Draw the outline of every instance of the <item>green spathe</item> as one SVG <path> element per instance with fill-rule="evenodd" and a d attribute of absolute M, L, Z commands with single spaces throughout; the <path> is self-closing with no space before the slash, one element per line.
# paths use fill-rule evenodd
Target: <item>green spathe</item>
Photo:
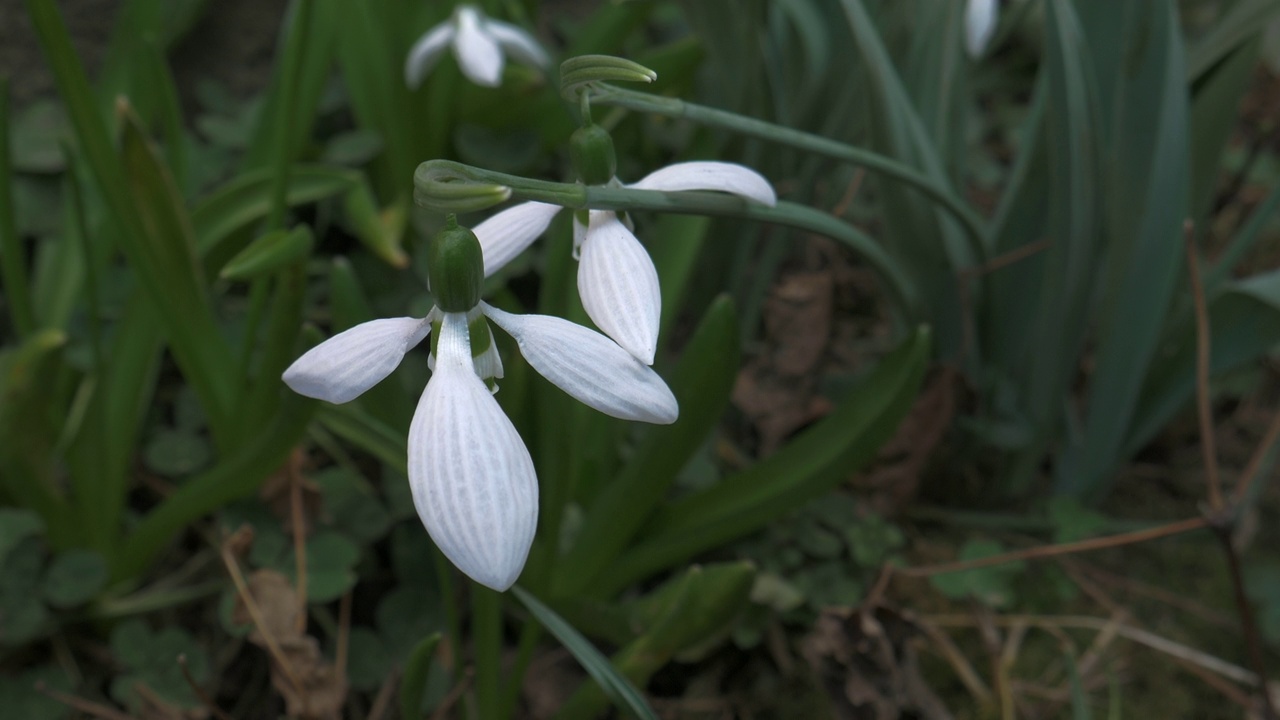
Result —
<path fill-rule="evenodd" d="M 428 258 L 428 271 L 430 286 L 440 309 L 445 312 L 467 312 L 479 304 L 484 276 L 484 270 L 481 246 L 474 233 L 469 229 L 458 225 L 454 216 L 450 215 L 444 228 L 431 241 Z"/>
<path fill-rule="evenodd" d="M 570 152 L 573 165 L 582 183 L 589 185 L 604 185 L 616 176 L 616 155 L 610 134 L 603 128 L 597 125 L 591 124 L 578 129 L 572 134 L 570 142 Z"/>

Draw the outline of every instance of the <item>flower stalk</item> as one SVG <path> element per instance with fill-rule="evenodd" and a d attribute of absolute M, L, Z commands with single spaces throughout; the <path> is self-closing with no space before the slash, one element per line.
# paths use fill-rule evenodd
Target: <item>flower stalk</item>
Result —
<path fill-rule="evenodd" d="M 585 209 L 619 211 L 641 210 L 738 218 L 771 223 L 824 235 L 848 246 L 869 262 L 884 279 L 905 319 L 916 322 L 924 317 L 924 310 L 913 282 L 896 261 L 870 237 L 853 226 L 829 214 L 801 204 L 782 201 L 771 207 L 728 194 L 702 191 L 669 192 L 618 187 L 585 186 L 579 183 L 563 183 L 520 177 L 446 160 L 432 160 L 420 164 L 415 174 L 415 202 L 430 209 L 446 211 L 433 200 L 440 195 L 440 186 L 446 184 L 455 197 L 465 195 L 469 187 L 477 188 L 477 197 L 487 188 L 500 186 L 508 189 L 510 199 L 549 203 L 576 210 Z M 487 207 L 476 202 L 472 210 Z"/>

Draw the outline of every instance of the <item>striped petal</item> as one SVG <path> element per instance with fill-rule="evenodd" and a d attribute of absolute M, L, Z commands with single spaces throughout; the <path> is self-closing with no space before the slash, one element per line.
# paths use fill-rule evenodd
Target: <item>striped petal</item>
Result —
<path fill-rule="evenodd" d="M 454 28 L 450 22 L 445 22 L 435 27 L 420 38 L 412 47 L 406 59 L 404 71 L 406 83 L 410 89 L 415 89 L 420 86 L 426 75 L 434 66 L 454 36 Z"/>
<path fill-rule="evenodd" d="M 554 217 L 562 208 L 558 205 L 536 202 L 527 202 L 513 206 L 490 217 L 472 229 L 481 245 L 485 267 L 486 277 L 500 269 L 522 252 L 545 232 Z"/>
<path fill-rule="evenodd" d="M 966 49 L 971 57 L 978 58 L 984 53 L 996 29 L 998 6 L 998 0 L 968 0 L 965 15 Z"/>
<path fill-rule="evenodd" d="M 281 379 L 291 388 L 300 394 L 334 403 L 344 403 L 354 399 L 385 378 L 399 365 L 406 353 L 429 334 L 431 327 L 430 320 L 405 317 L 375 320 L 358 325 L 327 340 L 308 351 L 285 370 Z"/>
<path fill-rule="evenodd" d="M 709 190 L 730 193 L 769 206 L 774 206 L 777 201 L 776 193 L 768 181 L 756 171 L 738 164 L 713 161 L 696 161 L 674 164 L 655 171 L 639 181 L 627 186 L 632 188 L 665 191 Z"/>
<path fill-rule="evenodd" d="M 518 26 L 495 19 L 486 19 L 484 23 L 485 28 L 488 32 L 510 56 L 527 65 L 539 68 L 545 68 L 550 65 L 550 58 L 542 47 L 532 35 Z"/>
<path fill-rule="evenodd" d="M 518 433 L 473 368 L 466 314 L 446 313 L 443 319 L 438 343 L 436 369 L 422 395 L 410 427 L 408 465 L 410 485 L 416 509 L 432 539 L 448 559 L 473 580 L 500 592 L 513 585 L 524 565 L 534 536 L 538 510 L 538 486 L 532 461 Z"/>
<path fill-rule="evenodd" d="M 475 84 L 488 87 L 496 87 L 500 85 L 504 62 L 504 58 L 497 42 L 482 26 L 483 19 L 478 9 L 470 5 L 461 5 L 455 12 L 456 35 L 453 44 L 453 50 L 462 73 Z"/>
<path fill-rule="evenodd" d="M 585 310 L 596 325 L 623 348 L 647 365 L 652 365 L 656 351 L 661 305 L 660 288 L 656 270 L 646 250 L 612 211 L 590 211 L 586 238 L 581 247 L 577 281 L 579 293 Z"/>
<path fill-rule="evenodd" d="M 561 318 L 542 315 L 512 315 L 482 302 L 482 311 L 516 340 L 524 357 L 535 370 L 574 398 L 599 411 L 616 418 L 669 425 L 678 418 L 678 403 L 666 384 L 658 374 L 603 335 Z"/>

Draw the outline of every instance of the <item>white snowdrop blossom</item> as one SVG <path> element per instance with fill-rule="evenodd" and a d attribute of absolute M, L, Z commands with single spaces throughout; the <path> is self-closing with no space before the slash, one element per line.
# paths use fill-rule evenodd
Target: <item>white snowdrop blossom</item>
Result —
<path fill-rule="evenodd" d="M 393 318 L 370 321 L 344 331 L 306 352 L 283 373 L 283 381 L 299 394 L 336 403 L 348 403 L 388 376 L 412 349 L 437 328 L 433 354 L 427 359 L 433 371 L 413 415 L 408 440 L 408 475 L 415 507 L 431 538 L 449 560 L 472 579 L 499 592 L 511 587 L 524 567 L 535 532 L 538 510 L 538 485 L 532 460 L 516 429 L 502 411 L 487 381 L 502 377 L 502 369 L 488 320 L 509 333 L 530 365 L 551 382 L 586 405 L 616 418 L 670 425 L 678 416 L 677 400 L 660 376 L 602 334 L 554 316 L 509 314 L 478 300 L 482 261 L 476 251 L 474 277 L 451 284 L 430 275 L 438 303 L 425 318 Z"/>
<path fill-rule="evenodd" d="M 450 19 L 432 28 L 413 45 L 405 61 L 405 81 L 411 89 L 417 88 L 447 47 L 451 47 L 461 72 L 473 83 L 487 87 L 500 86 L 506 55 L 522 63 L 544 70 L 550 63 L 550 57 L 533 36 L 518 26 L 488 17 L 475 5 L 463 4 L 456 8 Z"/>
<path fill-rule="evenodd" d="M 648 253 L 625 222 L 613 211 L 589 210 L 585 227 L 576 212 L 574 218 L 574 256 L 578 259 L 577 286 L 584 309 L 602 331 L 646 365 L 652 365 L 656 353 L 661 304 L 660 289 L 656 269 Z M 609 183 L 635 189 L 666 191 L 708 190 L 725 192 L 772 207 L 778 200 L 770 183 L 756 171 L 737 164 L 711 161 L 677 163 L 654 172 L 635 183 L 623 185 L 615 177 Z M 483 247 L 485 276 L 491 275 L 527 248 L 538 237 L 544 233 L 562 206 L 528 201 L 499 212 L 473 228 Z"/>
<path fill-rule="evenodd" d="M 999 4 L 999 0 L 968 0 L 965 12 L 965 32 L 966 48 L 970 56 L 974 58 L 982 57 L 996 29 Z"/>

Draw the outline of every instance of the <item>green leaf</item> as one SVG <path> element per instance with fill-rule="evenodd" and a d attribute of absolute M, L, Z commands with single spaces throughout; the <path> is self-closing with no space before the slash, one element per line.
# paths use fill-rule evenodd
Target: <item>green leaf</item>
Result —
<path fill-rule="evenodd" d="M 672 425 L 649 428 L 631 460 L 611 482 L 605 485 L 586 511 L 576 541 L 556 564 L 557 573 L 553 581 L 553 597 L 581 594 L 594 584 L 595 578 L 611 564 L 637 533 L 663 498 L 680 471 L 718 421 L 728 401 L 735 375 L 724 369 L 737 367 L 739 358 L 737 327 L 732 301 L 721 295 L 707 311 L 684 352 L 670 383 L 681 409 L 680 418 Z"/>
<path fill-rule="evenodd" d="M 8 674 L 0 677 L 0 704 L 11 717 L 35 720 L 65 720 L 72 711 L 70 707 L 35 689 L 41 686 L 56 692 L 71 693 L 74 689 L 66 672 L 57 666 L 46 665 L 24 671 L 20 674 Z"/>
<path fill-rule="evenodd" d="M 646 527 L 642 542 L 611 562 L 608 572 L 591 589 L 602 598 L 644 577 L 687 560 L 693 556 L 763 527 L 778 517 L 821 496 L 871 458 L 895 430 L 915 400 L 929 356 L 930 332 L 921 327 L 880 363 L 833 412 L 769 458 L 711 488 L 664 507 Z"/>
<path fill-rule="evenodd" d="M 307 581 L 307 600 L 311 603 L 323 603 L 338 599 L 355 584 L 357 577 L 353 569 L 361 556 L 359 547 L 342 536 L 331 532 L 319 532 L 309 538 L 305 546 Z M 283 574 L 296 584 L 296 557 L 292 547 L 277 567 Z"/>
<path fill-rule="evenodd" d="M 1142 55 L 1121 57 L 1125 70 L 1106 73 L 1125 77 L 1115 87 L 1118 119 L 1111 133 L 1113 167 L 1108 175 L 1110 194 L 1126 212 L 1114 216 L 1109 224 L 1108 258 L 1104 302 L 1099 312 L 1102 325 L 1095 352 L 1082 439 L 1065 453 L 1057 467 L 1056 488 L 1058 492 L 1096 499 L 1110 487 L 1138 401 L 1142 382 L 1156 353 L 1167 312 L 1185 264 L 1181 241 L 1190 170 L 1188 112 L 1181 30 L 1175 6 L 1158 0 L 1143 5 L 1150 12 L 1129 14 L 1127 42 L 1143 49 Z"/>
<path fill-rule="evenodd" d="M 0 486 L 8 497 L 37 512 L 56 539 L 62 541 L 64 504 L 59 492 L 54 463 L 54 443 L 65 418 L 59 401 L 54 398 L 55 378 L 62 367 L 61 358 L 67 335 L 58 330 L 44 330 L 32 335 L 18 347 L 0 353 Z"/>
<path fill-rule="evenodd" d="M 108 570 L 106 562 L 100 554 L 94 551 L 72 549 L 57 555 L 46 571 L 43 584 L 45 598 L 51 606 L 59 608 L 69 608 L 85 603 L 94 597 L 105 587 L 108 577 Z"/>
<path fill-rule="evenodd" d="M 206 438 L 197 433 L 185 430 L 173 429 L 163 429 L 156 432 L 148 441 L 143 454 L 144 461 L 149 469 L 159 474 L 173 478 L 186 476 L 205 468 L 213 458 L 213 450 Z"/>
<path fill-rule="evenodd" d="M 412 651 L 405 665 L 401 680 L 399 698 L 401 711 L 400 717 L 406 720 L 415 720 L 421 716 L 421 708 L 427 687 L 428 677 L 435 651 L 442 637 L 438 631 L 421 639 Z"/>
<path fill-rule="evenodd" d="M 381 539 L 391 526 L 391 519 L 387 510 L 364 481 L 353 473 L 336 466 L 312 475 L 311 479 L 319 487 L 324 503 L 324 515 L 330 526 L 361 544 L 371 544 Z"/>
<path fill-rule="evenodd" d="M 619 673 L 597 649 L 561 617 L 518 585 L 512 587 L 511 591 L 541 625 L 560 641 L 618 708 L 625 709 L 641 720 L 657 720 L 658 717 L 634 685 Z"/>
<path fill-rule="evenodd" d="M 244 173 L 227 182 L 193 208 L 191 219 L 197 245 L 202 256 L 206 257 L 206 269 L 212 268 L 215 273 L 236 251 L 223 249 L 222 245 L 239 232 L 266 217 L 270 207 L 270 174 L 263 169 Z M 291 206 L 303 205 L 338 195 L 355 186 L 359 181 L 361 175 L 350 170 L 311 165 L 296 164 L 291 167 L 286 193 L 286 203 Z"/>
<path fill-rule="evenodd" d="M 290 230 L 275 230 L 262 235 L 237 254 L 221 269 L 220 276 L 224 279 L 242 281 L 264 277 L 282 268 L 302 261 L 308 257 L 314 245 L 314 237 L 309 226 L 299 225 Z"/>
<path fill-rule="evenodd" d="M 0 507 L 0 566 L 6 561 L 9 554 L 21 542 L 31 536 L 40 534 L 44 529 L 44 524 L 39 515 L 29 509 Z"/>
<path fill-rule="evenodd" d="M 1232 4 L 1212 30 L 1197 43 L 1190 55 L 1187 70 L 1188 79 L 1193 83 L 1199 82 L 1201 78 L 1223 59 L 1241 46 L 1255 39 L 1268 25 L 1268 21 L 1280 8 L 1278 0 L 1241 0 Z"/>
<path fill-rule="evenodd" d="M 380 135 L 370 130 L 354 130 L 335 135 L 329 139 L 320 158 L 322 162 L 328 164 L 357 167 L 369 162 L 383 150 L 383 141 Z"/>
<path fill-rule="evenodd" d="M 121 237 L 129 236 L 124 249 L 154 303 L 174 356 L 186 379 L 199 395 L 216 442 L 231 432 L 230 414 L 233 395 L 228 368 L 233 367 L 229 349 L 223 341 L 214 315 L 200 263 L 191 221 L 172 177 L 160 160 L 135 115 L 125 106 L 122 110 L 123 133 L 122 148 L 125 176 L 141 233 L 135 238 L 128 227 Z"/>
<path fill-rule="evenodd" d="M 113 697 L 136 711 L 144 705 L 135 688 L 141 682 L 163 699 L 184 708 L 202 707 L 202 702 L 185 678 L 179 662 L 179 657 L 185 657 L 189 673 L 198 684 L 207 681 L 210 668 L 208 658 L 202 646 L 184 630 L 174 627 L 168 627 L 153 633 L 141 619 L 122 622 L 111 632 L 110 643 L 112 651 L 126 669 L 111 682 L 111 693 Z"/>
<path fill-rule="evenodd" d="M 991 607 L 1005 607 L 1013 598 L 1013 581 L 1026 565 L 1022 560 L 1003 564 L 939 574 L 931 576 L 930 581 L 938 591 L 953 599 L 973 598 Z M 958 557 L 959 561 L 975 560 L 1004 553 L 1003 547 L 993 540 L 969 540 L 962 548 Z"/>
<path fill-rule="evenodd" d="M 377 690 L 386 680 L 393 670 L 393 660 L 384 642 L 375 632 L 365 627 L 357 627 L 352 629 L 349 636 L 347 672 L 348 681 L 352 689 L 365 692 Z"/>
<path fill-rule="evenodd" d="M 12 548 L 0 567 L 0 646 L 17 646 L 39 637 L 45 632 L 50 616 L 40 598 L 40 572 L 45 560 L 45 548 L 42 538 L 29 536 Z"/>

